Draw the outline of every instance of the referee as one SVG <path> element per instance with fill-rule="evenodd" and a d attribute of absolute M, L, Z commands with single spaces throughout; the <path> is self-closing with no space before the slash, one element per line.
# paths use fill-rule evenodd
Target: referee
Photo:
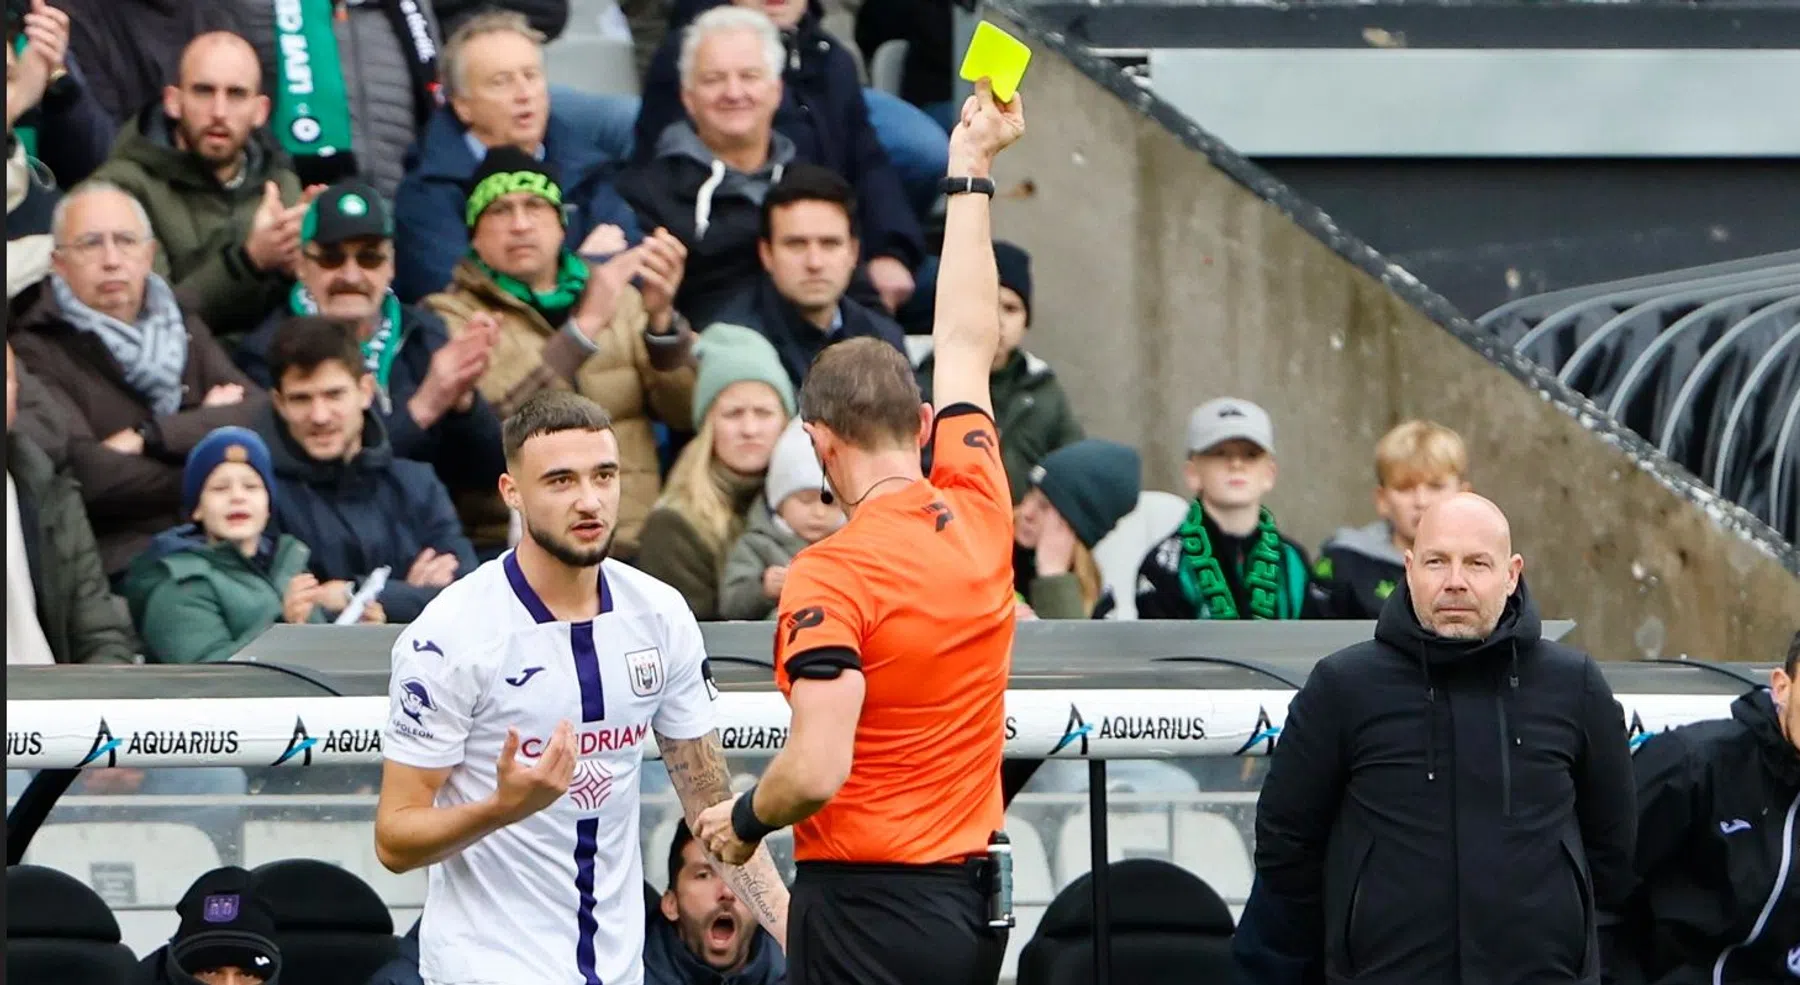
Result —
<path fill-rule="evenodd" d="M 990 925 L 990 841 L 1005 821 L 1000 783 L 1006 691 L 1014 630 L 1012 501 L 997 444 L 987 379 L 999 342 L 998 283 L 989 222 L 992 160 L 1024 132 L 1020 103 L 999 104 L 982 81 L 950 139 L 949 199 L 934 330 L 936 412 L 924 405 L 909 363 L 898 350 L 881 340 L 852 338 L 820 353 L 801 387 L 800 412 L 832 491 L 850 518 L 843 528 L 795 558 L 782 594 L 775 644 L 776 678 L 793 712 L 789 740 L 753 790 L 701 814 L 696 834 L 718 858 L 739 863 L 767 833 L 794 824 L 798 874 L 792 891 L 788 939 L 791 985 L 993 985 L 999 973 L 1008 931 Z M 922 474 L 919 449 L 928 439 L 934 459 L 929 476 Z"/>

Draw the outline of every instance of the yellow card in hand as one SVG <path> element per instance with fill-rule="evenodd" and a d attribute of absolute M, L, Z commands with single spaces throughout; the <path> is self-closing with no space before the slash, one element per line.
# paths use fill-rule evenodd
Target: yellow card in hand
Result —
<path fill-rule="evenodd" d="M 960 75 L 963 80 L 973 82 L 985 77 L 990 80 L 995 97 L 1001 102 L 1010 102 L 1018 89 L 1031 58 L 1031 51 L 1026 45 L 1003 30 L 984 20 L 977 25 L 961 66 Z"/>

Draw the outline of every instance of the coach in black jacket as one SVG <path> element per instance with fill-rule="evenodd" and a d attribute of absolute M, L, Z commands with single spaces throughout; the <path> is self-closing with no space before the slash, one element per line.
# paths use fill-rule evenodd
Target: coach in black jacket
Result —
<path fill-rule="evenodd" d="M 1800 668 L 1800 634 L 1795 635 L 1783 667 L 1771 673 L 1771 690 L 1758 689 L 1734 701 L 1729 719 L 1685 726 L 1647 739 L 1634 756 L 1640 810 L 1636 862 L 1637 885 L 1618 922 L 1603 932 L 1607 982 L 1622 985 L 1765 985 L 1800 979 L 1800 841 L 1800 691 L 1792 684 Z"/>
<path fill-rule="evenodd" d="M 1372 985 L 1540 985 L 1601 982 L 1596 907 L 1615 907 L 1629 886 L 1635 812 L 1629 753 L 1621 710 L 1592 659 L 1541 638 L 1539 613 L 1524 585 L 1505 517 L 1486 499 L 1462 493 L 1427 514 L 1407 559 L 1407 580 L 1386 602 L 1373 639 L 1320 661 L 1290 707 L 1258 805 L 1256 838 L 1257 904 L 1237 948 L 1246 970 L 1266 984 L 1283 977 L 1268 969 L 1285 968 L 1291 980 Z"/>

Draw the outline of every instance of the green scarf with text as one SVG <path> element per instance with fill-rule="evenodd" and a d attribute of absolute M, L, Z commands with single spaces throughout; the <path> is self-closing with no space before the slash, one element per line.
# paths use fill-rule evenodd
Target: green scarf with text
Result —
<path fill-rule="evenodd" d="M 1177 532 L 1181 551 L 1178 574 L 1184 594 L 1201 619 L 1234 620 L 1243 618 L 1220 563 L 1214 554 L 1211 538 L 1205 526 L 1205 510 L 1197 498 Z M 1249 618 L 1257 620 L 1295 619 L 1299 614 L 1300 600 L 1286 589 L 1283 568 L 1283 546 L 1272 514 L 1266 507 L 1260 509 L 1258 522 L 1241 576 L 1249 595 Z"/>
<path fill-rule="evenodd" d="M 276 80 L 273 131 L 300 171 L 305 161 L 348 156 L 352 149 L 352 128 L 350 106 L 333 23 L 339 14 L 334 0 L 274 0 Z"/>

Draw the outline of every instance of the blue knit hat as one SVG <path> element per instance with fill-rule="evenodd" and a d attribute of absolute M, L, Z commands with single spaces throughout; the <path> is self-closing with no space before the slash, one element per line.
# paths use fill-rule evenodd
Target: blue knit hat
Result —
<path fill-rule="evenodd" d="M 778 394 L 788 418 L 796 414 L 796 399 L 793 384 L 776 351 L 766 338 L 753 329 L 733 324 L 720 323 L 709 326 L 700 334 L 694 351 L 698 364 L 693 394 L 693 422 L 696 428 L 701 425 L 715 400 L 724 389 L 737 382 L 754 381 L 766 383 Z"/>
<path fill-rule="evenodd" d="M 1141 489 L 1141 459 L 1136 450 L 1120 443 L 1099 439 L 1084 439 L 1057 449 L 1031 470 L 1031 480 L 1068 524 L 1082 544 L 1091 549 L 1113 529 L 1122 518 L 1136 508 Z"/>
<path fill-rule="evenodd" d="M 191 517 L 198 504 L 201 492 L 213 471 L 225 462 L 244 462 L 258 473 L 272 498 L 275 489 L 274 476 L 270 451 L 261 437 L 250 429 L 237 426 L 227 426 L 215 429 L 204 437 L 189 454 L 184 468 L 182 489 L 183 499 L 183 515 Z"/>

